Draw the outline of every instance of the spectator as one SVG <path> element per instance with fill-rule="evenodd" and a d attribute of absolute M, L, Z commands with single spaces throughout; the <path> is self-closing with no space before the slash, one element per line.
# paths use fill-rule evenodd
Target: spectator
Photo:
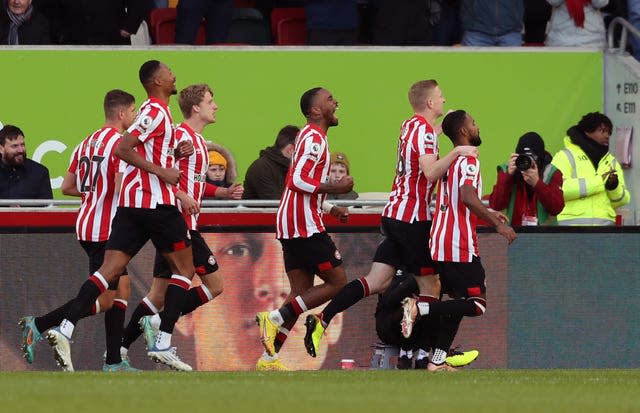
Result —
<path fill-rule="evenodd" d="M 430 21 L 432 28 L 432 44 L 440 46 L 450 46 L 460 42 L 460 0 L 431 0 Z"/>
<path fill-rule="evenodd" d="M 176 29 L 176 43 L 181 44 L 195 44 L 197 33 L 203 18 L 205 19 L 206 39 L 207 44 L 223 43 L 227 41 L 231 25 L 234 6 L 234 0 L 179 0 L 177 6 Z"/>
<path fill-rule="evenodd" d="M 620 164 L 608 150 L 608 143 L 612 128 L 612 122 L 606 115 L 596 112 L 585 114 L 578 124 L 570 127 L 564 140 L 564 148 L 555 154 L 552 163 L 562 172 L 564 179 L 562 188 L 564 193 L 565 207 L 557 218 L 559 225 L 614 225 L 616 218 L 616 208 L 630 202 L 630 194 L 625 185 L 624 177 Z"/>
<path fill-rule="evenodd" d="M 7 0 L 0 11 L 0 44 L 9 45 L 35 45 L 50 44 L 50 31 L 48 19 L 35 10 L 31 0 Z"/>
<path fill-rule="evenodd" d="M 548 21 L 551 15 L 551 7 L 546 0 L 525 0 L 524 25 L 524 41 L 525 45 L 538 46 L 543 46 L 545 41 Z"/>
<path fill-rule="evenodd" d="M 426 1 L 422 0 L 406 0 L 399 2 L 395 0 L 371 0 L 372 26 L 372 43 L 379 45 L 430 45 L 431 33 L 429 19 L 429 7 Z"/>
<path fill-rule="evenodd" d="M 131 35 L 136 33 L 142 21 L 148 16 L 153 4 L 153 0 L 37 0 L 36 7 L 48 16 L 52 27 L 51 32 L 54 43 L 76 45 L 129 45 Z"/>
<path fill-rule="evenodd" d="M 347 156 L 342 152 L 336 152 L 330 155 L 330 171 L 329 176 L 330 182 L 335 184 L 341 180 L 345 176 L 350 176 L 350 165 Z M 349 192 L 340 194 L 327 194 L 327 200 L 353 200 L 358 198 L 358 193 L 353 190 Z"/>
<path fill-rule="evenodd" d="M 462 0 L 460 13 L 463 31 L 462 40 L 462 46 L 499 46 L 518 47 L 522 45 L 522 34 L 524 10 L 524 0 Z"/>
<path fill-rule="evenodd" d="M 357 0 L 310 0 L 306 2 L 305 8 L 307 32 L 307 44 L 312 45 L 354 45 L 358 44 L 359 25 L 357 4 Z"/>
<path fill-rule="evenodd" d="M 544 142 L 538 133 L 528 132 L 519 139 L 515 152 L 511 154 L 507 163 L 498 166 L 497 181 L 490 196 L 489 206 L 495 210 L 506 210 L 506 214 L 509 219 L 509 223 L 514 226 L 529 225 L 556 224 L 555 216 L 561 212 L 564 206 L 564 202 L 562 190 L 562 173 L 551 164 L 551 156 L 545 149 Z"/>
<path fill-rule="evenodd" d="M 24 133 L 18 127 L 11 125 L 5 125 L 0 131 L 0 199 L 53 199 L 48 169 L 39 163 L 27 158 Z"/>
<path fill-rule="evenodd" d="M 606 46 L 606 42 L 605 27 L 603 17 L 599 9 L 607 5 L 610 0 L 547 0 L 547 2 L 553 6 L 546 43 L 547 46 L 560 47 L 578 47 L 585 46 L 603 48 Z"/>
<path fill-rule="evenodd" d="M 280 199 L 284 188 L 286 177 L 291 161 L 296 136 L 299 131 L 298 127 L 291 125 L 287 125 L 280 130 L 273 146 L 268 147 L 260 151 L 259 158 L 252 163 L 247 170 L 245 177 L 244 186 L 245 190 L 243 199 L 256 199 L 275 200 Z"/>

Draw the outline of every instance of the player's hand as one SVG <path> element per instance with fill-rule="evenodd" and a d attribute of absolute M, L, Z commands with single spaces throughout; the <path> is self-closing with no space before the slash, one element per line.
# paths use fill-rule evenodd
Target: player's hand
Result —
<path fill-rule="evenodd" d="M 183 141 L 179 143 L 175 149 L 174 154 L 176 159 L 178 159 L 192 155 L 194 152 L 194 148 L 192 142 L 187 141 Z"/>
<path fill-rule="evenodd" d="M 162 168 L 158 174 L 158 177 L 165 182 L 172 185 L 176 185 L 180 182 L 181 171 L 177 169 L 173 168 Z"/>
<path fill-rule="evenodd" d="M 497 218 L 500 223 L 504 224 L 508 224 L 509 219 L 508 218 L 505 214 L 499 211 L 494 210 L 490 208 L 487 209 Z"/>
<path fill-rule="evenodd" d="M 242 196 L 244 191 L 244 187 L 240 184 L 233 183 L 230 187 L 226 188 L 227 190 L 226 198 L 231 199 L 238 200 L 242 199 Z"/>
<path fill-rule="evenodd" d="M 454 149 L 459 156 L 467 156 L 478 157 L 478 148 L 475 146 L 466 145 L 462 145 L 460 146 L 456 146 Z"/>
<path fill-rule="evenodd" d="M 497 226 L 496 227 L 496 231 L 505 238 L 508 242 L 508 244 L 511 244 L 517 237 L 517 236 L 513 228 L 503 223 L 501 223 Z"/>
<path fill-rule="evenodd" d="M 514 175 L 515 172 L 517 168 L 515 164 L 516 159 L 519 155 L 516 153 L 512 153 L 508 161 L 507 162 L 507 173 L 510 175 Z"/>
<path fill-rule="evenodd" d="M 185 211 L 191 215 L 197 214 L 200 210 L 198 203 L 194 199 L 183 192 L 179 191 L 176 195 L 180 202 L 183 211 Z"/>
<path fill-rule="evenodd" d="M 349 209 L 346 207 L 337 206 L 333 206 L 330 211 L 330 215 L 338 219 L 340 222 L 345 223 L 348 221 L 349 215 Z"/>
<path fill-rule="evenodd" d="M 530 168 L 525 171 L 522 171 L 522 175 L 524 180 L 529 186 L 534 187 L 536 186 L 539 179 L 538 169 L 537 164 L 536 162 L 532 162 Z"/>
<path fill-rule="evenodd" d="M 353 188 L 354 183 L 353 178 L 353 177 L 349 175 L 345 175 L 338 181 L 334 184 L 336 187 L 335 193 L 346 193 L 350 192 Z"/>

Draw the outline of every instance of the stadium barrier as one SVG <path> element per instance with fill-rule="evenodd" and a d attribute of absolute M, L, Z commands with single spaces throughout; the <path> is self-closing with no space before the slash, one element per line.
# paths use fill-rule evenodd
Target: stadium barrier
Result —
<path fill-rule="evenodd" d="M 638 269 L 640 265 L 640 227 L 575 228 L 565 227 L 525 227 L 518 229 L 519 238 L 510 246 L 492 230 L 480 228 L 479 241 L 482 260 L 487 275 L 488 311 L 483 317 L 464 320 L 455 343 L 465 349 L 477 348 L 481 355 L 471 368 L 640 368 L 640 310 Z M 180 320 L 174 332 L 174 342 L 181 357 L 199 370 L 251 370 L 262 352 L 254 319 L 255 312 L 279 306 L 289 291 L 279 246 L 274 236 L 274 209 L 224 208 L 205 209 L 201 217 L 202 231 L 220 265 L 226 288 L 220 297 Z M 19 317 L 28 314 L 43 314 L 73 297 L 87 276 L 88 259 L 74 237 L 75 208 L 3 208 L 0 212 L 0 347 L 0 370 L 57 370 L 46 343 L 39 344 L 34 365 L 26 365 L 20 354 L 20 333 L 16 324 Z M 374 325 L 375 296 L 361 302 L 334 320 L 325 337 L 323 350 L 317 359 L 307 356 L 302 341 L 304 330 L 302 321 L 295 327 L 282 352 L 283 362 L 293 369 L 339 369 L 341 359 L 354 359 L 357 367 L 368 368 L 371 357 L 371 345 L 377 342 Z M 345 262 L 348 278 L 353 279 L 368 273 L 371 258 L 379 241 L 379 214 L 366 209 L 352 213 L 350 224 L 341 224 L 327 216 L 327 222 Z M 105 343 L 103 323 L 100 317 L 81 321 L 74 335 L 73 358 L 76 369 L 100 369 Z M 132 283 L 132 295 L 129 301 L 128 316 L 148 290 L 155 250 L 148 243 L 128 268 Z M 133 345 L 130 353 L 133 365 L 146 369 L 159 368 L 146 359 L 141 339 Z"/>

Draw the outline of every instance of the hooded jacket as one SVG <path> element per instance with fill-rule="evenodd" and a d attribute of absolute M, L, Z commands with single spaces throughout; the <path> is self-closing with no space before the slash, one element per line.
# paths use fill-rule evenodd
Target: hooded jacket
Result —
<path fill-rule="evenodd" d="M 279 200 L 284 189 L 287 172 L 291 162 L 290 159 L 282 155 L 281 151 L 275 147 L 271 146 L 261 150 L 259 158 L 250 165 L 245 175 L 243 199 Z"/>
<path fill-rule="evenodd" d="M 556 153 L 552 161 L 553 165 L 562 171 L 564 180 L 562 186 L 565 202 L 565 206 L 562 212 L 557 216 L 558 225 L 614 225 L 616 216 L 615 208 L 630 202 L 630 194 L 625 186 L 624 175 L 620 164 L 611 153 L 607 152 L 599 160 L 596 167 L 583 148 L 574 142 L 571 135 L 582 134 L 576 127 L 572 127 L 564 139 L 565 148 Z M 610 170 L 615 170 L 618 177 L 618 186 L 611 190 L 607 190 L 602 176 Z"/>

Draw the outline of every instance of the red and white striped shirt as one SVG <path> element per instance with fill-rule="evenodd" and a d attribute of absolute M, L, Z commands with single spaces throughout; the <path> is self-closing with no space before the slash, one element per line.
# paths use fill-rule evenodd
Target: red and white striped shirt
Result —
<path fill-rule="evenodd" d="M 161 100 L 151 97 L 141 105 L 137 118 L 128 130 L 130 134 L 140 140 L 142 144 L 135 147 L 136 151 L 148 161 L 165 168 L 174 168 L 174 150 L 176 146 L 176 141 L 172 123 L 172 119 L 169 108 Z M 163 181 L 159 177 L 128 164 L 124 174 L 119 206 L 126 207 L 154 209 L 159 204 L 176 205 L 175 187 Z"/>
<path fill-rule="evenodd" d="M 318 193 L 321 183 L 328 182 L 330 165 L 328 143 L 325 133 L 314 124 L 307 124 L 301 129 L 296 138 L 292 162 L 288 172 L 284 190 L 277 213 L 277 219 L 276 234 L 278 239 L 307 238 L 316 233 L 323 233 L 325 229 L 322 219 L 321 205 L 327 195 L 323 193 Z"/>
<path fill-rule="evenodd" d="M 429 210 L 429 206 L 432 196 L 434 185 L 428 181 L 420 167 L 419 158 L 424 155 L 434 155 L 439 158 L 439 150 L 437 137 L 433 129 L 422 116 L 416 115 L 405 121 L 402 126 L 398 144 L 398 156 L 396 174 L 388 202 L 382 212 L 382 216 L 410 223 L 418 221 L 427 221 L 431 219 L 431 214 Z"/>
<path fill-rule="evenodd" d="M 115 174 L 119 171 L 120 159 L 115 156 L 115 150 L 122 136 L 113 127 L 104 126 L 83 140 L 75 149 L 72 155 L 68 172 L 76 175 L 76 187 L 82 194 L 82 200 L 76 222 L 76 235 L 79 240 L 97 242 L 106 241 L 110 235 L 111 221 L 118 206 L 118 195 L 115 191 Z"/>
<path fill-rule="evenodd" d="M 207 148 L 205 139 L 188 125 L 182 122 L 176 129 L 176 138 L 179 143 L 183 141 L 192 142 L 194 149 L 192 155 L 177 160 L 177 165 L 182 173 L 177 189 L 181 190 L 191 197 L 200 205 L 201 204 L 206 184 L 206 173 L 209 166 L 209 161 Z M 182 213 L 189 229 L 196 231 L 198 228 L 197 221 L 199 213 L 192 215 L 182 209 L 178 202 L 178 206 Z"/>
<path fill-rule="evenodd" d="M 473 256 L 479 256 L 476 228 L 477 217 L 463 202 L 460 195 L 460 188 L 466 185 L 474 186 L 479 197 L 482 192 L 482 182 L 480 172 L 480 164 L 477 158 L 470 156 L 459 156 L 452 164 L 445 175 L 438 182 L 438 189 L 435 215 L 430 233 L 430 247 L 431 255 L 434 261 L 455 262 L 472 262 Z"/>

